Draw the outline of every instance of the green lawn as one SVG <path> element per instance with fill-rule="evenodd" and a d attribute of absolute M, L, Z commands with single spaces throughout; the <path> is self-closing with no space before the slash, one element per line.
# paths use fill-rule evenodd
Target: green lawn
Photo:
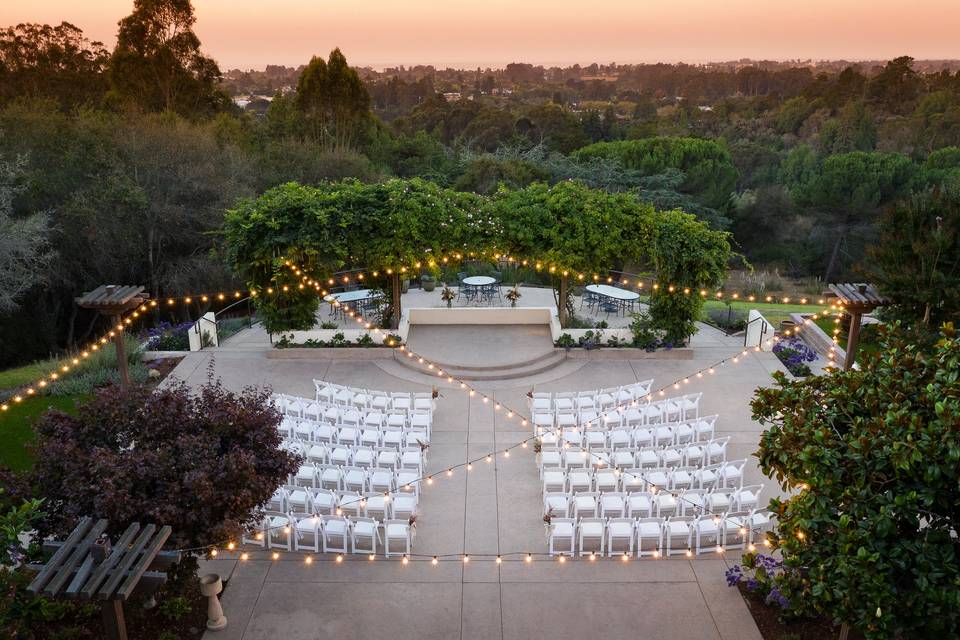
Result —
<path fill-rule="evenodd" d="M 789 319 L 789 313 L 814 313 L 822 310 L 823 306 L 812 304 L 783 304 L 756 302 L 739 300 L 731 303 L 732 310 L 747 313 L 752 309 L 759 310 L 770 323 L 778 328 L 780 321 Z M 707 300 L 704 304 L 704 318 L 709 310 L 716 309 L 726 310 L 727 306 L 724 302 L 716 300 Z"/>
<path fill-rule="evenodd" d="M 18 404 L 12 404 L 8 410 L 0 413 L 0 464 L 17 471 L 29 468 L 32 464 L 32 457 L 25 447 L 33 441 L 34 436 L 32 426 L 37 417 L 49 408 L 55 408 L 70 413 L 74 412 L 76 402 L 85 400 L 86 396 L 79 396 L 43 397 L 35 397 Z"/>
<path fill-rule="evenodd" d="M 19 367 L 0 371 L 0 390 L 15 388 L 31 383 L 53 371 L 56 367 L 56 361 L 38 361 L 33 363 Z"/>
<path fill-rule="evenodd" d="M 874 324 L 862 325 L 861 329 L 857 355 L 868 353 L 876 353 L 881 350 L 878 333 L 878 325 Z M 828 336 L 833 337 L 833 331 L 836 326 L 834 316 L 817 319 L 816 323 Z M 848 336 L 846 330 L 842 330 L 837 337 L 839 347 L 846 350 Z"/>

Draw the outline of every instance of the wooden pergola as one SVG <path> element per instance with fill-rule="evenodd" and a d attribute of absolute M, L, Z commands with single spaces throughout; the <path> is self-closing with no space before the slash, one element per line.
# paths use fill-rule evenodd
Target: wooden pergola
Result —
<path fill-rule="evenodd" d="M 77 304 L 82 308 L 95 310 L 104 315 L 110 316 L 116 330 L 114 337 L 121 382 L 121 386 L 125 388 L 130 386 L 128 367 L 124 346 L 122 326 L 122 314 L 137 309 L 149 299 L 149 294 L 145 293 L 144 287 L 140 286 L 103 285 L 93 290 L 76 299 Z"/>
<path fill-rule="evenodd" d="M 844 370 L 849 370 L 853 365 L 855 361 L 863 315 L 872 312 L 877 308 L 889 303 L 889 299 L 881 296 L 874 285 L 866 283 L 829 284 L 829 289 L 836 297 L 845 312 L 851 316 L 844 365 Z"/>
<path fill-rule="evenodd" d="M 135 594 L 150 595 L 167 580 L 166 570 L 180 559 L 180 552 L 160 550 L 171 534 L 171 527 L 149 524 L 142 528 L 139 523 L 132 523 L 113 546 L 105 533 L 109 521 L 83 517 L 65 541 L 46 541 L 43 546 L 45 553 L 53 553 L 44 565 L 29 565 L 38 573 L 26 590 L 33 595 L 100 602 L 102 610 L 105 635 L 110 640 L 127 640 L 123 603 Z"/>

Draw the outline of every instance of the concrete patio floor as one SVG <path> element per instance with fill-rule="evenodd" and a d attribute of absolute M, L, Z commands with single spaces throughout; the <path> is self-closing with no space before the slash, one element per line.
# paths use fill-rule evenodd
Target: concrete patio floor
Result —
<path fill-rule="evenodd" d="M 601 632 L 611 638 L 756 639 L 761 637 L 739 593 L 725 585 L 724 568 L 740 559 L 736 554 L 623 562 L 617 560 L 519 563 L 486 561 L 401 564 L 397 559 L 305 565 L 302 554 L 286 553 L 273 562 L 264 551 L 253 551 L 245 563 L 221 555 L 204 568 L 230 577 L 223 599 L 229 629 L 206 637 L 243 640 L 388 637 L 392 640 L 407 638 L 581 638 Z M 423 488 L 413 550 L 415 554 L 507 554 L 517 552 L 546 552 L 538 472 L 532 448 L 475 464 L 472 471 L 458 470 L 450 479 L 441 474 L 431 486 Z M 390 391 L 421 391 L 428 387 L 384 372 L 375 361 L 330 358 L 321 348 L 309 359 L 270 359 L 264 339 L 253 329 L 217 348 L 188 355 L 172 374 L 192 384 L 203 384 L 211 359 L 216 373 L 229 388 L 268 384 L 276 391 L 313 397 L 313 378 Z M 682 392 L 703 391 L 702 413 L 720 413 L 716 436 L 731 436 L 727 459 L 746 458 L 745 484 L 765 482 L 764 500 L 778 493 L 775 484 L 761 476 L 752 457 L 762 430 L 750 417 L 749 401 L 756 386 L 771 384 L 770 373 L 783 368 L 772 353 L 752 353 L 682 387 Z M 517 421 L 459 389 L 442 386 L 428 458 L 428 472 L 438 472 L 517 442 L 531 433 Z M 538 391 L 586 390 L 653 378 L 655 390 L 737 352 L 742 342 L 704 326 L 694 339 L 693 359 L 589 359 L 574 374 L 537 385 Z M 496 401 L 526 416 L 527 380 L 484 390 Z M 461 349 L 482 349 L 482 345 L 460 344 Z"/>

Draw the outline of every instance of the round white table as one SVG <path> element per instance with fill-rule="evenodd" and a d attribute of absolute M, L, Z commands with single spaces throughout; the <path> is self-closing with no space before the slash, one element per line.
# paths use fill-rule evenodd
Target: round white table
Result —
<path fill-rule="evenodd" d="M 471 286 L 484 286 L 493 284 L 496 282 L 495 278 L 487 276 L 473 276 L 462 279 L 462 283 Z"/>
<path fill-rule="evenodd" d="M 336 300 L 342 303 L 355 302 L 355 301 L 364 300 L 370 297 L 372 290 L 368 289 L 357 289 L 359 290 L 347 291 L 338 293 L 330 294 L 324 297 L 324 301 L 329 302 Z"/>
<path fill-rule="evenodd" d="M 640 294 L 636 292 L 604 284 L 593 284 L 585 286 L 585 290 L 598 295 L 622 301 L 634 301 L 640 299 Z"/>

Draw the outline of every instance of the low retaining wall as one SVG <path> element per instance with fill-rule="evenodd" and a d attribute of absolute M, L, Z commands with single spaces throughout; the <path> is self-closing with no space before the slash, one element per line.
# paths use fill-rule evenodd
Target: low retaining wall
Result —
<path fill-rule="evenodd" d="M 758 310 L 750 310 L 748 316 L 748 321 L 745 342 L 745 346 L 750 347 L 759 347 L 763 351 L 772 349 L 772 343 L 768 346 L 767 341 L 772 339 L 775 335 L 776 329 Z"/>
<path fill-rule="evenodd" d="M 284 331 L 276 335 L 274 339 L 278 340 L 283 336 L 287 336 L 289 341 L 296 344 L 301 344 L 311 340 L 328 342 L 337 334 L 342 334 L 345 340 L 352 342 L 356 342 L 358 338 L 364 335 L 369 335 L 373 342 L 378 344 L 382 344 L 387 334 L 391 333 L 391 330 L 382 330 L 378 333 L 371 330 L 347 328 L 345 329 L 317 329 L 302 331 Z"/>
<path fill-rule="evenodd" d="M 650 359 L 673 360 L 691 360 L 693 356 L 693 349 L 686 348 L 664 349 L 649 352 L 644 349 L 628 347 L 603 347 L 596 349 L 571 348 L 567 354 L 568 359 L 587 360 L 627 360 Z"/>
<path fill-rule="evenodd" d="M 429 308 L 409 308 L 403 311 L 401 322 L 397 333 L 406 341 L 410 325 L 483 325 L 487 326 L 498 325 L 549 325 L 554 342 L 562 333 L 555 308 L 549 307 L 458 307 L 451 308 L 431 307 Z"/>
<path fill-rule="evenodd" d="M 834 361 L 841 366 L 845 361 L 846 355 L 845 350 L 833 342 L 832 338 L 825 333 L 816 323 L 811 320 L 809 324 L 805 324 L 805 320 L 811 317 L 813 314 L 795 313 L 791 313 L 790 317 L 798 326 L 802 325 L 803 329 L 797 333 L 812 349 L 825 359 L 829 359 L 830 348 L 833 347 Z"/>
<path fill-rule="evenodd" d="M 318 348 L 300 347 L 293 347 L 280 349 L 271 349 L 266 352 L 267 359 L 284 360 L 351 360 L 364 361 L 390 359 L 394 357 L 394 349 L 383 347 L 322 347 Z"/>

